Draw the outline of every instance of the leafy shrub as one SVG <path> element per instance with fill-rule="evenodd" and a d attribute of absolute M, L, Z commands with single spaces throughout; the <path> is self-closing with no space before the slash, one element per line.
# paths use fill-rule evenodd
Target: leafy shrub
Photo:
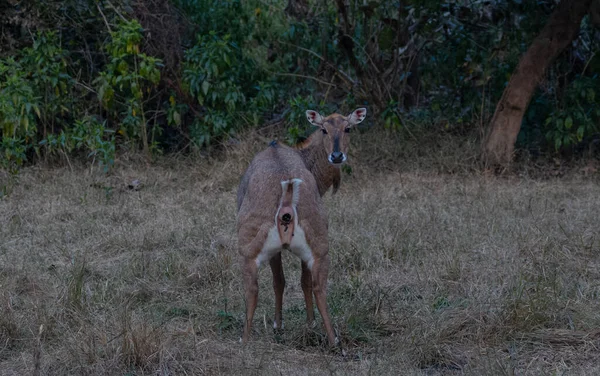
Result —
<path fill-rule="evenodd" d="M 546 139 L 557 151 L 563 148 L 567 148 L 580 143 L 585 139 L 599 134 L 600 130 L 600 98 L 596 93 L 598 86 L 596 77 L 579 77 L 572 82 L 565 92 L 564 98 L 560 101 L 556 102 L 545 121 L 546 135 Z"/>
<path fill-rule="evenodd" d="M 313 96 L 304 97 L 299 95 L 289 100 L 289 111 L 286 115 L 287 127 L 287 133 L 286 142 L 291 145 L 296 144 L 306 138 L 314 131 L 314 127 L 306 119 L 306 110 L 309 109 L 315 110 L 325 116 L 334 111 L 333 106 L 328 105 L 322 101 L 318 103 Z"/>
<path fill-rule="evenodd" d="M 260 2 L 248 2 L 243 5 L 240 1 L 219 2 L 215 1 L 177 2 L 183 9 L 188 10 L 198 29 L 196 43 L 184 52 L 183 77 L 184 87 L 196 100 L 203 110 L 202 116 L 194 119 L 189 129 L 191 138 L 198 147 L 209 144 L 213 141 L 230 135 L 244 125 L 257 125 L 261 123 L 265 113 L 270 113 L 275 107 L 278 95 L 283 88 L 268 71 L 267 55 L 265 46 L 255 43 L 266 35 L 273 37 L 274 22 L 261 16 Z"/>
<path fill-rule="evenodd" d="M 32 47 L 24 48 L 16 58 L 11 57 L 0 61 L 0 126 L 2 130 L 0 152 L 5 156 L 1 166 L 14 171 L 27 160 L 28 153 L 32 148 L 38 153 L 39 127 L 41 123 L 42 137 L 47 134 L 47 128 L 53 128 L 58 119 L 58 115 L 67 111 L 72 99 L 68 94 L 72 79 L 66 72 L 66 52 L 62 49 L 55 32 L 39 33 L 35 38 Z"/>
<path fill-rule="evenodd" d="M 147 118 L 144 106 L 146 97 L 158 83 L 160 79 L 161 60 L 140 52 L 140 44 L 143 38 L 141 25 L 136 20 L 120 22 L 117 30 L 111 33 L 111 40 L 105 48 L 109 55 L 110 60 L 104 70 L 95 81 L 98 91 L 98 96 L 105 108 L 112 114 L 115 119 L 121 118 L 119 133 L 126 136 L 131 140 L 135 142 L 141 141 L 144 151 L 148 153 L 150 148 L 148 141 Z"/>
<path fill-rule="evenodd" d="M 182 146 L 189 140 L 199 149 L 228 137 L 241 128 L 258 126 L 267 120 L 286 118 L 288 143 L 296 143 L 312 130 L 303 117 L 308 106 L 324 113 L 366 105 L 385 128 L 415 134 L 429 127 L 439 131 L 472 129 L 487 122 L 519 58 L 546 21 L 555 4 L 551 2 L 438 2 L 311 2 L 310 8 L 291 10 L 287 1 L 239 0 L 171 0 L 165 3 L 115 0 L 106 5 L 102 2 L 67 0 L 48 2 L 36 0 L 5 5 L 6 13 L 0 19 L 2 28 L 0 62 L 0 165 L 12 170 L 38 156 L 57 155 L 64 159 L 86 152 L 108 167 L 118 143 L 130 148 L 142 147 L 147 154 Z M 584 145 L 598 135 L 597 94 L 600 38 L 587 17 L 582 24 L 580 37 L 550 69 L 557 79 L 548 79 L 533 99 L 519 135 L 520 147 L 548 150 L 563 150 Z M 163 14 L 175 28 L 156 28 L 156 14 Z M 416 95 L 413 108 L 407 101 L 407 93 Z M 174 32 L 178 33 L 172 45 L 165 46 Z M 143 26 L 152 31 L 151 38 L 145 38 Z M 76 138 L 91 137 L 77 146 Z M 414 61 L 418 69 L 409 69 Z"/>
<path fill-rule="evenodd" d="M 21 63 L 28 75 L 28 80 L 39 96 L 39 121 L 43 128 L 42 136 L 55 129 L 55 126 L 64 125 L 61 121 L 65 119 L 65 115 L 70 112 L 72 106 L 73 98 L 71 91 L 74 81 L 67 71 L 68 61 L 68 52 L 62 48 L 59 38 L 55 32 L 38 33 L 33 43 L 32 47 L 24 48 Z"/>
<path fill-rule="evenodd" d="M 87 158 L 91 158 L 95 161 L 97 160 L 99 165 L 104 168 L 105 173 L 114 164 L 115 152 L 115 147 L 114 132 L 106 129 L 105 124 L 92 117 L 85 117 L 84 119 L 75 121 L 72 127 L 66 129 L 56 135 L 52 134 L 46 139 L 41 142 L 51 154 L 60 154 L 68 159 L 68 155 L 76 151 L 86 153 Z"/>
<path fill-rule="evenodd" d="M 39 97 L 35 94 L 37 91 L 28 78 L 27 71 L 20 62 L 10 58 L 4 60 L 0 60 L 0 124 L 2 128 L 2 138 L 15 138 L 27 141 L 35 140 L 37 131 L 36 120 L 40 116 L 39 101 Z"/>
<path fill-rule="evenodd" d="M 246 101 L 241 85 L 244 79 L 244 67 L 252 62 L 246 61 L 246 65 L 240 64 L 241 54 L 237 45 L 230 40 L 230 34 L 221 38 L 214 32 L 210 32 L 209 35 L 200 36 L 197 44 L 185 52 L 184 78 L 188 90 L 197 100 L 199 104 L 205 106 L 207 111 L 203 119 L 199 119 L 192 125 L 192 132 L 196 133 L 194 138 L 199 145 L 209 144 L 211 136 L 218 137 L 231 133 L 236 122 L 236 112 L 242 111 Z"/>

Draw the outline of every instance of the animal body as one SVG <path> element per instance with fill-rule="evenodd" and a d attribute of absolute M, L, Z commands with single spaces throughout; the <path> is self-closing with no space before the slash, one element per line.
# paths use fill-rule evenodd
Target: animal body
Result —
<path fill-rule="evenodd" d="M 246 299 L 246 318 L 243 332 L 242 341 L 247 342 L 249 338 L 258 295 L 257 270 L 267 262 L 272 269 L 275 298 L 275 311 L 274 328 L 283 328 L 282 305 L 285 282 L 281 256 L 282 250 L 287 250 L 300 258 L 302 271 L 301 284 L 306 304 L 307 322 L 314 322 L 313 293 L 331 346 L 337 342 L 326 304 L 326 289 L 329 264 L 328 247 L 328 220 L 322 197 L 332 185 L 334 194 L 340 185 L 340 166 L 346 162 L 349 143 L 349 132 L 352 127 L 365 119 L 366 108 L 359 108 L 346 117 L 336 113 L 323 118 L 317 111 L 306 111 L 307 120 L 318 128 L 307 140 L 295 149 L 274 142 L 265 150 L 257 154 L 243 176 L 237 194 L 237 221 L 238 243 Z"/>

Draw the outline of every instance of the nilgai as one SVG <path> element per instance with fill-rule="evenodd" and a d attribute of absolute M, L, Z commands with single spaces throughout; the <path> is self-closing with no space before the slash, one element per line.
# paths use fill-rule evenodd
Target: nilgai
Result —
<path fill-rule="evenodd" d="M 275 313 L 274 328 L 283 328 L 282 304 L 285 281 L 282 265 L 281 250 L 288 250 L 300 258 L 302 270 L 301 284 L 306 304 L 307 319 L 309 323 L 314 322 L 313 293 L 331 346 L 337 343 L 326 303 L 326 288 L 329 263 L 328 248 L 328 224 L 327 215 L 321 198 L 333 184 L 333 194 L 338 190 L 341 178 L 340 168 L 347 159 L 350 129 L 365 119 L 366 108 L 359 108 L 346 117 L 336 113 L 324 118 L 314 110 L 305 111 L 308 121 L 319 128 L 304 142 L 295 149 L 274 142 L 265 150 L 257 154 L 243 176 L 237 194 L 238 215 L 237 220 L 238 241 L 246 300 L 246 317 L 242 341 L 247 342 L 251 331 L 252 321 L 257 304 L 258 290 L 257 271 L 262 264 L 269 262 L 272 271 L 275 296 Z"/>

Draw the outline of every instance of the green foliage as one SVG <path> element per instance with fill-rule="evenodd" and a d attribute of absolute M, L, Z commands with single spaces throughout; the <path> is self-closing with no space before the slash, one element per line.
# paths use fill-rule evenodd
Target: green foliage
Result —
<path fill-rule="evenodd" d="M 388 105 L 384 110 L 381 115 L 386 129 L 397 130 L 401 129 L 402 125 L 401 120 L 398 114 L 398 110 L 399 106 L 398 102 L 394 101 L 390 101 Z"/>
<path fill-rule="evenodd" d="M 543 7 L 515 6 L 505 1 L 500 1 L 493 5 L 481 2 L 474 2 L 468 5 L 460 3 L 443 3 L 435 2 L 415 8 L 415 22 L 427 16 L 428 21 L 419 34 L 419 39 L 426 38 L 423 42 L 422 62 L 420 69 L 424 91 L 429 94 L 430 107 L 453 127 L 457 127 L 474 122 L 474 118 L 480 115 L 482 102 L 499 99 L 521 54 L 541 28 L 547 16 Z M 515 27 L 514 22 L 519 17 L 519 27 Z"/>
<path fill-rule="evenodd" d="M 548 117 L 545 119 L 546 137 L 547 141 L 558 151 L 562 148 L 567 148 L 582 142 L 585 138 L 598 134 L 600 125 L 600 98 L 595 94 L 598 88 L 596 78 L 579 77 L 573 81 L 565 92 L 564 98 L 553 106 Z"/>
<path fill-rule="evenodd" d="M 244 79 L 244 68 L 240 69 L 240 59 L 243 59 L 237 45 L 230 40 L 230 35 L 226 35 L 222 38 L 217 36 L 216 32 L 210 32 L 210 35 L 200 36 L 197 44 L 185 52 L 184 79 L 191 95 L 195 97 L 200 105 L 206 106 L 207 112 L 203 119 L 199 119 L 193 124 L 192 132 L 196 133 L 194 138 L 199 145 L 210 144 L 210 137 L 219 137 L 230 133 L 235 125 L 238 112 L 242 111 L 247 100 L 240 85 Z"/>
<path fill-rule="evenodd" d="M 38 33 L 32 47 L 24 48 L 21 62 L 24 68 L 28 73 L 29 81 L 40 97 L 40 120 L 46 133 L 46 128 L 52 128 L 71 109 L 73 98 L 71 92 L 74 80 L 67 71 L 67 64 L 68 52 L 63 49 L 56 32 Z"/>
<path fill-rule="evenodd" d="M 92 117 L 87 117 L 83 119 L 75 121 L 72 127 L 62 131 L 57 135 L 49 135 L 47 139 L 43 140 L 40 144 L 45 145 L 50 154 L 60 154 L 67 156 L 75 151 L 86 153 L 87 158 L 91 158 L 95 161 L 106 171 L 114 164 L 115 152 L 115 147 L 114 132 L 106 129 L 105 124 Z"/>
<path fill-rule="evenodd" d="M 183 114 L 187 111 L 187 106 L 183 104 L 179 104 L 177 103 L 174 95 L 170 95 L 168 103 L 166 106 L 167 117 L 167 121 L 170 126 L 179 127 L 182 122 L 182 118 Z"/>
<path fill-rule="evenodd" d="M 194 26 L 197 35 L 208 35 L 211 31 L 218 35 L 223 35 L 227 34 L 231 35 L 233 40 L 238 41 L 243 40 L 248 37 L 252 30 L 253 26 L 249 17 L 248 6 L 244 7 L 241 0 L 173 0 L 173 3 L 187 15 Z"/>
<path fill-rule="evenodd" d="M 218 327 L 219 333 L 221 333 L 239 328 L 239 323 L 234 316 L 234 315 L 224 310 L 220 310 L 217 312 L 218 320 Z"/>
<path fill-rule="evenodd" d="M 290 109 L 285 116 L 288 124 L 286 142 L 291 145 L 296 144 L 306 138 L 314 131 L 314 127 L 306 120 L 306 110 L 310 109 L 318 112 L 325 116 L 334 111 L 333 105 L 325 103 L 324 101 L 317 102 L 312 96 L 304 97 L 299 95 L 289 100 L 288 104 Z"/>
<path fill-rule="evenodd" d="M 11 57 L 0 61 L 0 126 L 2 130 L 2 141 L 0 149 L 5 158 L 2 165 L 10 169 L 14 169 L 23 164 L 27 159 L 28 151 L 33 148 L 37 151 L 37 142 L 39 138 L 39 132 L 43 129 L 42 136 L 47 133 L 47 128 L 54 128 L 55 123 L 59 123 L 60 116 L 67 112 L 73 98 L 68 95 L 73 80 L 66 71 L 66 59 L 67 53 L 60 47 L 60 43 L 55 33 L 50 32 L 37 34 L 32 46 L 23 49 L 17 59 Z"/>
<path fill-rule="evenodd" d="M 289 14 L 284 0 L 173 0 L 153 3 L 153 9 L 138 8 L 133 13 L 128 0 L 115 0 L 110 3 L 70 0 L 50 2 L 35 1 L 3 6 L 7 16 L 0 16 L 0 25 L 5 31 L 0 38 L 0 165 L 15 172 L 21 164 L 52 156 L 68 161 L 70 157 L 85 155 L 109 167 L 119 147 L 157 153 L 191 144 L 197 149 L 218 143 L 245 127 L 257 127 L 273 119 L 285 119 L 288 144 L 299 142 L 312 131 L 303 114 L 309 107 L 325 114 L 366 106 L 382 127 L 416 136 L 421 131 L 451 131 L 470 136 L 487 123 L 522 53 L 541 29 L 555 6 L 552 2 L 516 2 L 505 0 L 490 2 L 419 1 L 399 2 L 347 2 L 343 13 L 336 2 L 310 2 L 308 14 Z M 579 150 L 598 136 L 598 74 L 600 41 L 590 19 L 584 18 L 579 39 L 550 67 L 548 77 L 535 95 L 523 123 L 517 146 L 543 151 Z M 414 61 L 418 69 L 409 70 Z"/>
<path fill-rule="evenodd" d="M 119 23 L 117 30 L 111 33 L 111 40 L 105 48 L 109 55 L 110 60 L 95 82 L 98 89 L 98 96 L 104 106 L 116 119 L 121 118 L 119 132 L 134 141 L 141 141 L 145 149 L 148 147 L 146 117 L 144 106 L 147 96 L 160 80 L 160 74 L 161 60 L 140 52 L 140 43 L 143 37 L 143 29 L 137 20 Z"/>
<path fill-rule="evenodd" d="M 296 144 L 304 138 L 308 136 L 313 129 L 312 125 L 306 121 L 306 115 L 305 113 L 307 109 L 311 109 L 319 111 L 315 104 L 315 99 L 312 97 L 307 97 L 297 96 L 289 100 L 290 110 L 285 117 L 288 123 L 286 142 L 291 145 Z"/>
<path fill-rule="evenodd" d="M 2 128 L 2 135 L 3 139 L 7 137 L 29 139 L 34 138 L 36 134 L 36 118 L 40 116 L 39 101 L 39 97 L 35 96 L 36 91 L 32 84 L 28 79 L 27 72 L 19 61 L 15 61 L 12 57 L 2 61 L 0 59 L 0 124 Z"/>
<path fill-rule="evenodd" d="M 2 153 L 0 161 L 0 167 L 7 170 L 12 174 L 16 174 L 19 168 L 26 159 L 27 146 L 24 138 L 8 137 L 3 137 L 0 146 L 0 152 Z"/>
<path fill-rule="evenodd" d="M 68 73 L 67 53 L 60 45 L 60 41 L 55 32 L 38 33 L 31 47 L 24 48 L 17 59 L 11 58 L 0 60 L 0 119 L 2 130 L 0 149 L 2 156 L 0 166 L 14 173 L 31 155 L 32 150 L 38 153 L 41 148 L 48 155 L 60 154 L 68 159 L 68 155 L 76 151 L 84 151 L 106 169 L 114 163 L 115 146 L 113 137 L 105 137 L 108 133 L 103 124 L 89 117 L 71 122 L 69 115 L 73 106 L 72 90 L 75 81 Z M 55 127 L 62 130 L 55 133 Z"/>
<path fill-rule="evenodd" d="M 283 89 L 267 70 L 273 66 L 267 62 L 266 47 L 259 42 L 265 37 L 272 38 L 278 25 L 273 19 L 261 16 L 261 2 L 253 2 L 201 0 L 188 2 L 174 1 L 177 5 L 188 13 L 196 28 L 196 43 L 184 52 L 183 79 L 185 90 L 191 94 L 202 108 L 203 116 L 194 118 L 190 127 L 190 136 L 198 147 L 209 144 L 217 139 L 221 139 L 248 125 L 257 126 L 264 120 L 263 114 L 271 112 L 277 103 L 277 95 Z"/>

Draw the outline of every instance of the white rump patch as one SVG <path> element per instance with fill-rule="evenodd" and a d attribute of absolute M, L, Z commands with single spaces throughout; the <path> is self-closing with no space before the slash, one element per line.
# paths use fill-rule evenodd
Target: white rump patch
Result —
<path fill-rule="evenodd" d="M 281 181 L 283 195 L 287 193 L 288 184 L 293 184 L 292 202 L 292 206 L 294 214 L 294 234 L 289 248 L 291 252 L 297 256 L 303 261 L 307 263 L 309 270 L 311 270 L 314 262 L 312 251 L 307 242 L 304 230 L 298 224 L 298 217 L 296 208 L 299 201 L 299 186 L 303 181 L 297 178 Z M 264 262 L 269 260 L 283 249 L 277 226 L 277 218 L 283 202 L 283 196 L 274 219 L 274 226 L 269 229 L 267 238 L 256 260 L 257 267 L 260 267 Z"/>
<path fill-rule="evenodd" d="M 306 262 L 309 270 L 311 270 L 314 262 L 312 251 L 307 242 L 306 239 L 304 230 L 297 224 L 296 224 L 294 236 L 290 245 L 290 249 L 292 253 L 299 257 L 302 261 Z"/>
<path fill-rule="evenodd" d="M 281 251 L 282 247 L 281 241 L 277 227 L 278 226 L 274 226 L 269 230 L 267 238 L 259 254 L 256 259 L 257 267 L 260 267 L 263 262 L 268 261 L 276 254 Z"/>
<path fill-rule="evenodd" d="M 304 230 L 296 223 L 294 231 L 294 236 L 289 248 L 292 253 L 297 256 L 303 261 L 307 263 L 309 270 L 311 270 L 314 262 L 312 251 L 307 242 Z M 269 261 L 274 256 L 283 249 L 277 226 L 275 225 L 269 230 L 267 238 L 259 254 L 256 259 L 256 264 L 258 268 L 265 262 Z"/>

